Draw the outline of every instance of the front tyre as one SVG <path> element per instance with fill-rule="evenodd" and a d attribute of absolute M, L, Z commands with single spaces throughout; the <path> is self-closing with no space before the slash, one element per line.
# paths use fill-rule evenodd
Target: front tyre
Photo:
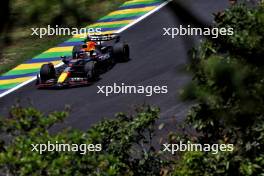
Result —
<path fill-rule="evenodd" d="M 56 76 L 56 72 L 53 64 L 49 63 L 50 64 L 44 64 L 41 66 L 40 73 L 40 81 L 43 83 L 50 79 L 54 79 Z"/>

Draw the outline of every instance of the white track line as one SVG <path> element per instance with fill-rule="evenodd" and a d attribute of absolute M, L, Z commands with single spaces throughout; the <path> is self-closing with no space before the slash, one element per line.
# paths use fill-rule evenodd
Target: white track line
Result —
<path fill-rule="evenodd" d="M 154 9 L 150 11 L 144 15 L 139 18 L 135 20 L 131 23 L 124 27 L 118 30 L 116 33 L 120 33 L 132 26 L 141 21 L 152 14 L 159 10 L 173 0 L 168 0 L 166 1 L 165 1 Z"/>
<path fill-rule="evenodd" d="M 166 5 L 171 1 L 173 0 L 168 0 L 164 2 L 158 6 L 154 9 L 150 11 L 144 15 L 139 18 L 135 20 L 131 23 L 124 27 L 120 29 L 116 32 L 114 33 L 120 33 L 124 31 L 130 27 L 141 21 L 152 14 L 159 10 Z M 1 98 L 12 92 L 13 92 L 22 87 L 28 84 L 37 79 L 36 75 L 35 77 L 32 78 L 18 85 L 13 88 L 9 89 L 10 90 L 3 92 L 5 93 L 0 94 L 0 98 Z M 61 64 L 56 65 L 56 67 L 59 67 L 63 65 L 63 63 L 59 63 Z"/>

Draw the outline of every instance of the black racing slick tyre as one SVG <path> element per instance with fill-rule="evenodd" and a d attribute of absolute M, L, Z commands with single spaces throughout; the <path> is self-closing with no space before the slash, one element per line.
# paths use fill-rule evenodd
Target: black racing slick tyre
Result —
<path fill-rule="evenodd" d="M 77 53 L 81 50 L 81 46 L 76 45 L 78 46 L 74 46 L 72 52 L 72 56 L 73 58 L 77 57 L 76 53 Z"/>
<path fill-rule="evenodd" d="M 87 63 L 86 63 L 84 67 L 84 71 L 86 76 L 88 80 L 95 80 L 98 76 L 96 68 L 96 62 L 92 61 Z"/>
<path fill-rule="evenodd" d="M 50 64 L 44 64 L 41 66 L 40 73 L 40 80 L 41 82 L 45 82 L 50 79 L 52 79 L 56 77 L 56 72 L 53 64 L 49 63 Z"/>
<path fill-rule="evenodd" d="M 113 47 L 113 54 L 115 59 L 119 62 L 127 62 L 129 59 L 130 52 L 129 51 L 129 46 L 127 44 L 121 43 L 116 43 Z"/>

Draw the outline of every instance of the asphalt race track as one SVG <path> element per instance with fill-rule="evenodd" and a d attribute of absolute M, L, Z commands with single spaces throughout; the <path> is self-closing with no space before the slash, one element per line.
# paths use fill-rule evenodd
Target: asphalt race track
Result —
<path fill-rule="evenodd" d="M 113 118 L 116 112 L 132 112 L 135 106 L 145 103 L 161 107 L 161 121 L 168 124 L 172 124 L 171 120 L 175 119 L 181 121 L 184 117 L 189 107 L 190 103 L 182 102 L 179 97 L 179 92 L 182 87 L 190 81 L 190 75 L 183 71 L 188 59 L 187 53 L 189 49 L 197 43 L 199 39 L 198 37 L 183 36 L 172 39 L 167 36 L 162 36 L 163 32 L 163 27 L 176 27 L 182 24 L 191 24 L 191 19 L 182 12 L 187 11 L 191 12 L 192 16 L 201 20 L 201 22 L 208 24 L 213 18 L 212 13 L 224 9 L 228 4 L 228 0 L 216 0 L 212 1 L 204 0 L 186 0 L 181 3 L 185 10 L 172 11 L 172 3 L 170 3 L 159 11 L 133 26 L 121 34 L 122 38 L 129 43 L 131 51 L 131 58 L 130 62 L 118 64 L 108 72 L 102 75 L 100 80 L 92 85 L 87 87 L 74 88 L 61 90 L 37 90 L 34 82 L 0 99 L 0 112 L 1 116 L 5 116 L 12 105 L 18 101 L 24 106 L 32 105 L 37 108 L 47 113 L 49 112 L 63 110 L 66 104 L 71 106 L 72 112 L 63 125 L 81 129 L 85 129 L 104 118 Z M 98 88 L 96 86 L 111 85 L 115 82 L 119 84 L 124 83 L 127 85 L 168 85 L 168 94 L 154 95 L 150 97 L 138 94 L 114 94 L 108 97 L 102 94 L 97 94 Z"/>

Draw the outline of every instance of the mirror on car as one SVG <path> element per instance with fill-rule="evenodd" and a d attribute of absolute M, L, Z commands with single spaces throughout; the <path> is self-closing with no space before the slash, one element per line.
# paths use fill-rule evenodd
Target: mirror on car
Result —
<path fill-rule="evenodd" d="M 62 62 L 65 64 L 67 64 L 67 61 L 66 56 L 61 56 Z"/>

